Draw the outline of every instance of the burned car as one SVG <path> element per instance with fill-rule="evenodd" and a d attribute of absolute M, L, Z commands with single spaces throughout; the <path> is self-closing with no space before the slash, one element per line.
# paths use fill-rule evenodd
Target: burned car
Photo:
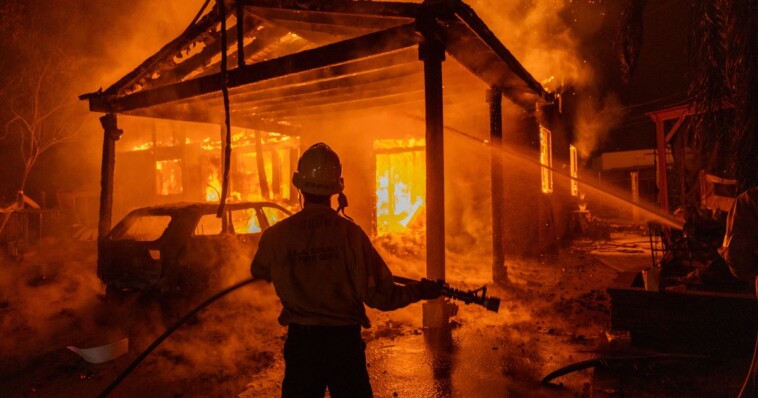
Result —
<path fill-rule="evenodd" d="M 104 284 L 108 295 L 117 295 L 130 291 L 147 291 L 164 296 L 197 297 L 241 279 L 249 275 L 249 266 L 263 230 L 293 213 L 278 204 L 267 202 L 240 202 L 225 205 L 223 217 L 216 217 L 218 205 L 209 203 L 177 203 L 141 208 L 131 211 L 114 227 L 101 243 L 97 274 Z"/>

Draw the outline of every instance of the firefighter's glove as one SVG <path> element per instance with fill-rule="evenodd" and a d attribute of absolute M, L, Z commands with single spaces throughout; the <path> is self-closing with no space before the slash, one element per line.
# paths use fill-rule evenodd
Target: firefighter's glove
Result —
<path fill-rule="evenodd" d="M 441 296 L 442 292 L 443 282 L 440 280 L 436 281 L 432 281 L 424 278 L 425 279 L 421 279 L 417 285 L 418 290 L 420 299 L 424 300 L 428 300 L 435 299 Z"/>

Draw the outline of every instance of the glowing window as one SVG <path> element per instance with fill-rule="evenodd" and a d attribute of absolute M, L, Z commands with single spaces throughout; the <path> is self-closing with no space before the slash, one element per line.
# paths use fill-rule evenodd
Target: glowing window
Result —
<path fill-rule="evenodd" d="M 578 155 L 576 147 L 570 144 L 570 167 L 571 185 L 570 187 L 572 196 L 578 196 L 579 193 L 577 177 L 578 179 Z"/>
<path fill-rule="evenodd" d="M 425 139 L 388 139 L 374 141 L 374 149 L 376 156 L 376 226 L 378 235 L 385 235 L 391 233 L 404 231 L 410 228 L 422 228 L 426 225 L 423 213 L 425 202 L 426 176 L 425 171 Z"/>
<path fill-rule="evenodd" d="M 182 168 L 180 159 L 174 159 L 170 160 L 156 161 L 156 193 L 163 196 L 180 194 L 183 192 L 182 183 Z"/>
<path fill-rule="evenodd" d="M 541 188 L 543 193 L 549 193 L 553 192 L 552 158 L 552 151 L 551 132 L 542 126 L 540 126 L 540 163 L 542 164 L 541 173 Z"/>

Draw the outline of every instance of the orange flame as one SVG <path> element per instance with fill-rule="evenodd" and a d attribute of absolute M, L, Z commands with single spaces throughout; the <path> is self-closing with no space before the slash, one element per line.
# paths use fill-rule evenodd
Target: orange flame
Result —
<path fill-rule="evenodd" d="M 423 227 L 422 215 L 425 203 L 425 141 L 416 139 L 400 140 L 387 139 L 375 141 L 374 146 L 376 157 L 376 226 L 378 235 L 402 232 L 412 228 Z"/>

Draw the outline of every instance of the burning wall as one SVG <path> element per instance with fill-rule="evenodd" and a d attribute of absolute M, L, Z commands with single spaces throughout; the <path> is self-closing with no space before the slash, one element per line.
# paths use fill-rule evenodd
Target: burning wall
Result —
<path fill-rule="evenodd" d="M 117 149 L 114 214 L 116 219 L 135 207 L 179 201 L 218 202 L 221 189 L 221 128 L 215 125 L 126 117 L 119 120 L 126 134 L 117 144 Z M 290 184 L 290 177 L 299 152 L 299 138 L 279 134 L 234 128 L 232 137 L 234 150 L 231 165 L 230 201 L 273 201 L 286 204 L 298 200 Z"/>

